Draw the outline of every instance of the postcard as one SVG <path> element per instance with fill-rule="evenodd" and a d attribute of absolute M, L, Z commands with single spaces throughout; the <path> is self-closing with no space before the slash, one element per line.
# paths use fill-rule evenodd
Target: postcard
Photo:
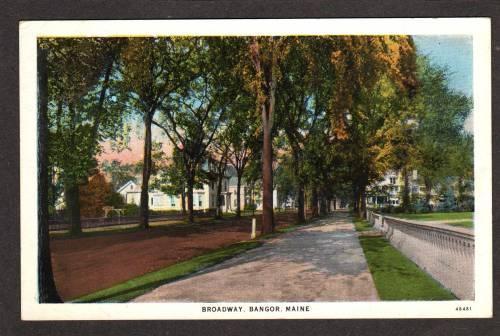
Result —
<path fill-rule="evenodd" d="M 390 318 L 483 318 L 492 316 L 492 220 L 490 20 L 485 18 L 407 19 L 305 19 L 26 21 L 20 23 L 21 282 L 21 308 L 23 320 L 321 319 Z"/>

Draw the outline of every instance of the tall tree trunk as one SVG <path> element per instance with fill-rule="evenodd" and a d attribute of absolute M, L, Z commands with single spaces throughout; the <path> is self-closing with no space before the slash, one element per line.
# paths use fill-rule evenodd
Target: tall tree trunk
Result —
<path fill-rule="evenodd" d="M 70 233 L 73 235 L 79 235 L 82 231 L 81 226 L 80 211 L 80 207 L 79 186 L 76 182 L 72 181 L 65 181 L 65 201 L 67 209 L 67 214 L 70 226 Z"/>
<path fill-rule="evenodd" d="M 358 213 L 360 218 L 365 218 L 366 214 L 366 186 L 364 185 L 360 186 L 359 187 L 359 211 Z"/>
<path fill-rule="evenodd" d="M 318 195 L 316 187 L 312 187 L 311 202 L 311 215 L 313 218 L 318 216 Z"/>
<path fill-rule="evenodd" d="M 99 96 L 98 103 L 95 110 L 94 122 L 92 126 L 91 139 L 93 140 L 89 146 L 89 156 L 91 159 L 94 155 L 95 146 L 99 143 L 98 134 L 99 128 L 101 124 L 101 119 L 104 113 L 104 102 L 106 97 L 106 93 L 109 87 L 110 77 L 113 69 L 114 59 L 111 57 L 106 67 L 104 79 Z"/>
<path fill-rule="evenodd" d="M 465 189 L 464 184 L 464 180 L 462 177 L 458 177 L 457 186 L 457 203 L 460 211 L 464 209 L 464 193 Z"/>
<path fill-rule="evenodd" d="M 411 208 L 410 192 L 409 187 L 409 174 L 406 167 L 402 171 L 404 181 L 403 190 L 402 205 L 404 212 L 408 212 Z"/>
<path fill-rule="evenodd" d="M 187 179 L 188 199 L 188 223 L 193 225 L 194 221 L 194 212 L 193 208 L 194 204 L 193 198 L 194 180 L 194 173 L 192 169 L 189 169 L 187 173 L 188 177 Z"/>
<path fill-rule="evenodd" d="M 66 209 L 71 228 L 70 230 L 71 234 L 76 235 L 81 234 L 80 208 L 79 195 L 79 184 L 75 177 L 68 178 L 64 181 L 65 191 L 65 197 Z M 76 131 L 75 127 L 76 123 L 76 111 L 74 105 L 70 103 L 69 108 L 71 115 L 71 119 L 72 121 L 70 127 L 71 134 L 70 137 L 70 148 L 75 148 L 77 139 L 76 138 Z"/>
<path fill-rule="evenodd" d="M 223 175 L 220 175 L 219 173 L 217 180 L 217 185 L 216 200 L 216 204 L 217 208 L 216 211 L 216 218 L 222 218 L 222 189 Z"/>
<path fill-rule="evenodd" d="M 319 202 L 320 206 L 319 209 L 319 213 L 322 217 L 323 216 L 327 214 L 327 203 L 325 195 L 322 191 L 320 194 L 320 198 Z"/>
<path fill-rule="evenodd" d="M 273 54 L 274 50 L 269 51 L 272 57 L 266 59 L 262 57 L 258 38 L 254 37 L 250 47 L 252 62 L 257 74 L 262 76 L 261 88 L 264 96 L 264 101 L 258 106 L 260 110 L 262 119 L 263 135 L 262 172 L 263 206 L 261 234 L 266 234 L 274 231 L 273 197 L 272 168 L 272 130 L 275 104 L 276 76 L 274 70 L 277 66 L 277 57 Z M 274 37 L 270 37 L 272 40 Z"/>
<path fill-rule="evenodd" d="M 52 212 L 56 213 L 57 192 L 56 184 L 54 183 L 56 174 L 54 167 L 51 167 L 50 170 L 49 184 L 50 192 L 50 208 L 54 211 Z"/>
<path fill-rule="evenodd" d="M 38 189 L 38 243 L 38 299 L 40 303 L 58 303 L 62 301 L 58 293 L 54 282 L 53 275 L 51 258 L 49 232 L 48 195 L 49 182 L 48 179 L 48 84 L 47 61 L 47 52 L 39 47 L 38 49 L 38 107 Z"/>
<path fill-rule="evenodd" d="M 269 121 L 266 116 L 265 109 L 263 107 L 263 120 L 264 124 L 263 145 L 263 155 L 262 174 L 263 200 L 262 207 L 263 211 L 262 215 L 263 217 L 261 233 L 265 235 L 274 231 L 273 209 L 272 180 L 272 146 L 271 127 L 269 127 Z"/>
<path fill-rule="evenodd" d="M 144 156 L 143 161 L 142 182 L 141 190 L 140 207 L 140 227 L 145 229 L 149 228 L 149 181 L 151 172 L 152 160 L 151 156 L 152 148 L 152 135 L 151 131 L 152 123 L 152 113 L 148 110 L 144 115 L 145 138 L 144 141 Z"/>
<path fill-rule="evenodd" d="M 359 199 L 359 194 L 358 187 L 355 185 L 353 185 L 353 211 L 357 212 L 358 211 Z"/>
<path fill-rule="evenodd" d="M 236 191 L 237 193 L 236 198 L 237 202 L 236 209 L 236 218 L 240 218 L 241 216 L 241 205 L 240 207 L 241 197 L 240 193 L 241 189 L 241 180 L 242 178 L 241 173 L 238 172 L 237 177 L 237 187 Z"/>
<path fill-rule="evenodd" d="M 305 222 L 306 218 L 305 217 L 305 202 L 304 195 L 305 191 L 304 184 L 300 181 L 299 180 L 298 189 L 297 206 L 298 210 L 297 217 L 298 222 L 301 223 Z"/>
<path fill-rule="evenodd" d="M 184 217 L 186 214 L 186 202 L 185 197 L 186 199 L 186 194 L 184 190 L 183 192 L 182 190 L 181 196 L 182 214 Z M 185 188 L 183 189 L 185 190 Z"/>
<path fill-rule="evenodd" d="M 299 168 L 300 162 L 299 150 L 296 146 L 292 146 L 292 150 L 294 161 L 293 159 L 294 169 L 294 174 L 298 182 L 298 197 L 297 201 L 298 203 L 297 208 L 298 206 L 297 219 L 300 224 L 301 223 L 305 222 L 305 217 L 304 194 L 305 190 L 304 184 L 300 175 L 300 166 Z M 291 139 L 291 136 L 288 138 Z"/>
<path fill-rule="evenodd" d="M 425 202 L 426 206 L 429 211 L 431 210 L 431 206 L 430 202 L 431 200 L 432 186 L 432 182 L 429 180 L 431 179 L 424 178 L 425 192 Z"/>

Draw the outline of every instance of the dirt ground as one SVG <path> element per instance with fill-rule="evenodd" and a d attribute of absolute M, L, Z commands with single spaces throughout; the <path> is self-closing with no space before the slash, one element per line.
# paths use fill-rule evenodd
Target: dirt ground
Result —
<path fill-rule="evenodd" d="M 52 261 L 55 280 L 58 291 L 63 300 L 67 301 L 98 290 L 103 289 L 132 278 L 173 264 L 230 244 L 250 238 L 251 226 L 251 217 L 245 217 L 239 220 L 228 218 L 217 222 L 201 223 L 197 225 L 182 225 L 155 227 L 145 231 L 127 232 L 75 238 L 55 238 L 51 240 Z M 277 227 L 283 227 L 294 223 L 296 219 L 296 214 L 292 212 L 275 214 Z M 257 218 L 258 229 L 260 225 L 260 214 Z"/>

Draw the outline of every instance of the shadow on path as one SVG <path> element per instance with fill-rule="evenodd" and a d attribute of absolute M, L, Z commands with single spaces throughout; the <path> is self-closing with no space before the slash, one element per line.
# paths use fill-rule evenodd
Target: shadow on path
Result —
<path fill-rule="evenodd" d="M 302 302 L 311 301 L 373 301 L 379 299 L 353 224 L 347 213 L 336 213 L 329 217 L 321 219 L 296 231 L 284 234 L 267 242 L 261 247 L 249 251 L 229 260 L 200 272 L 188 278 L 162 286 L 145 295 L 136 298 L 136 302 L 179 301 L 190 302 L 216 302 L 220 301 L 243 302 L 276 301 Z"/>

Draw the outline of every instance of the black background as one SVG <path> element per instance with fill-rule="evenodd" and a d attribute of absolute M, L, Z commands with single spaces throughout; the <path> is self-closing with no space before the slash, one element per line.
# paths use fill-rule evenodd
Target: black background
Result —
<path fill-rule="evenodd" d="M 262 1 L 202 1 L 128 0 L 124 1 L 108 0 L 63 1 L 33 0 L 0 0 L 0 199 L 0 335 L 114 335 L 257 335 L 385 335 L 500 335 L 500 322 L 497 316 L 493 319 L 361 320 L 268 320 L 246 321 L 96 321 L 28 322 L 20 320 L 20 255 L 19 240 L 20 205 L 19 184 L 19 70 L 18 23 L 22 20 L 144 19 L 227 18 L 338 18 L 357 17 L 361 18 L 380 17 L 492 17 L 492 73 L 493 113 L 492 118 L 493 150 L 493 230 L 494 276 L 494 312 L 498 312 L 499 261 L 499 183 L 500 119 L 498 94 L 500 87 L 497 76 L 499 67 L 500 42 L 498 37 L 500 20 L 500 1 L 440 1 L 436 0 L 420 1 L 397 0 L 383 1 L 370 0 L 352 1 Z"/>

